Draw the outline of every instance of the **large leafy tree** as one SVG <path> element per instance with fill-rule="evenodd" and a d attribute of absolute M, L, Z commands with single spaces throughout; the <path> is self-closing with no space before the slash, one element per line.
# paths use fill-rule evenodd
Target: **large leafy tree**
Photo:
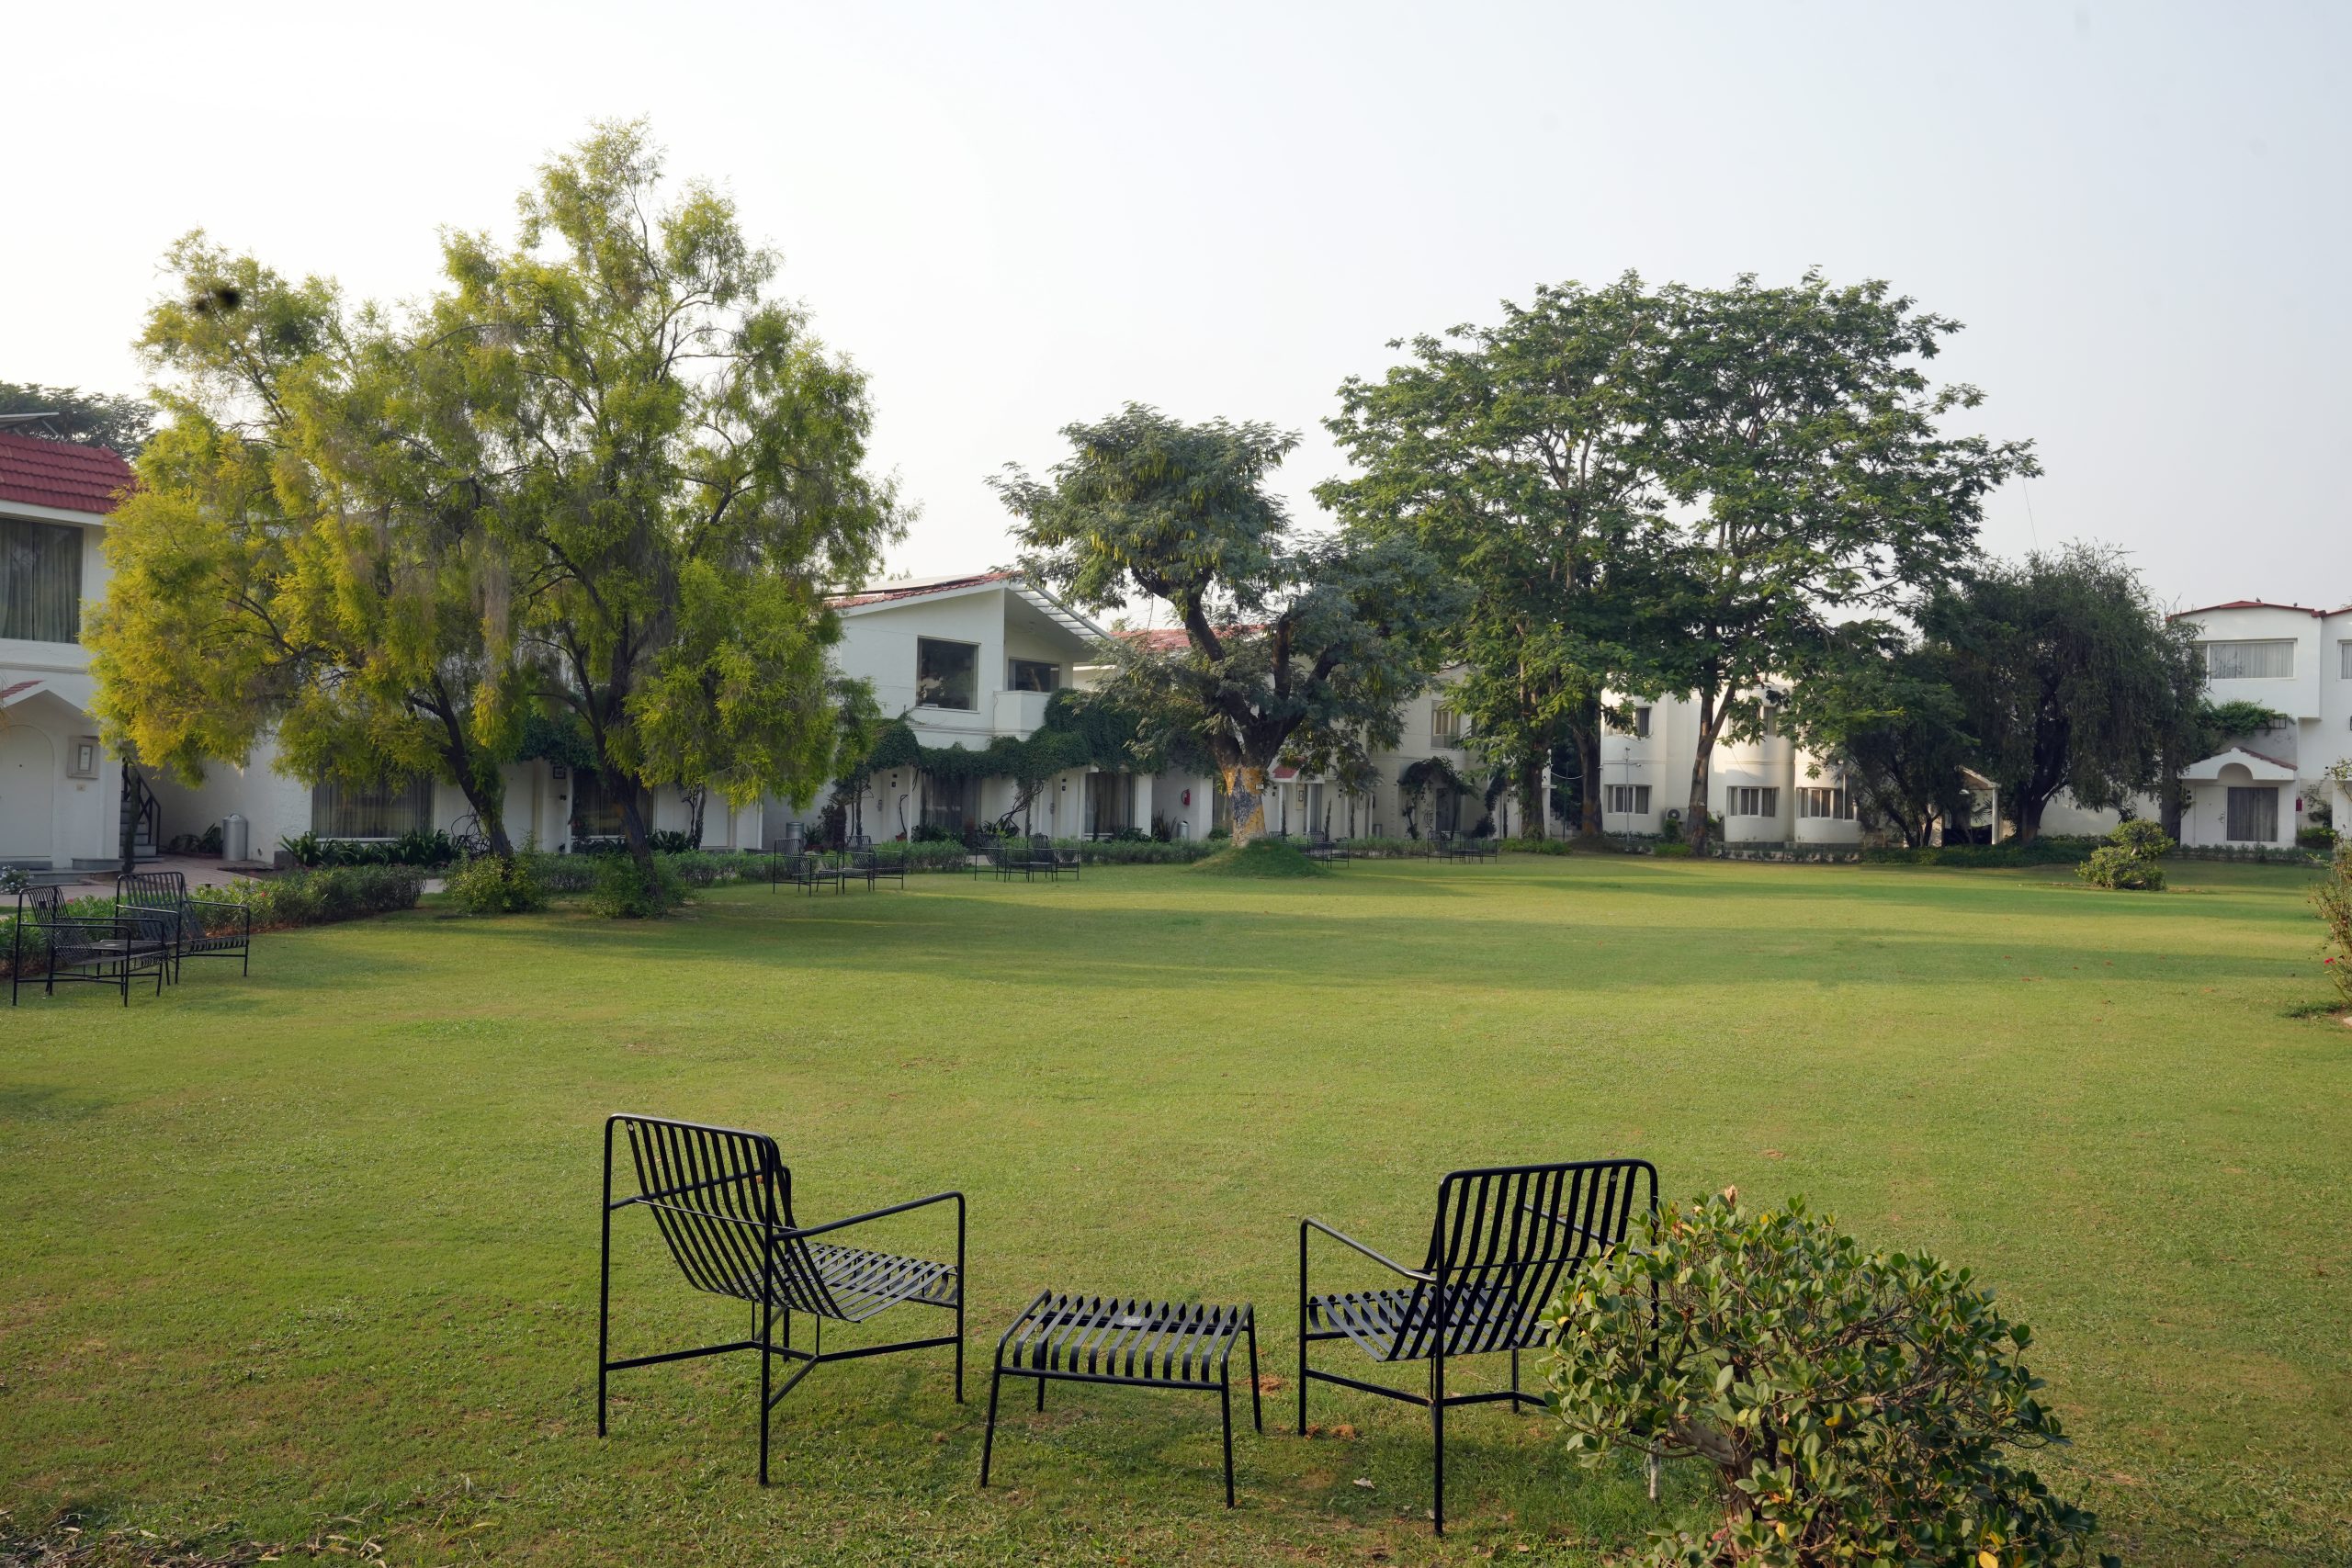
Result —
<path fill-rule="evenodd" d="M 1631 274 L 1597 290 L 1575 283 L 1540 288 L 1530 305 L 1504 304 L 1502 321 L 1392 344 L 1411 355 L 1375 383 L 1351 378 L 1340 388 L 1341 412 L 1326 423 L 1360 470 L 1357 478 L 1326 483 L 1317 496 L 1364 534 L 1400 532 L 1415 539 L 1466 586 L 1467 608 L 1447 631 L 1447 653 L 1464 667 L 1447 699 L 1464 715 L 1482 752 L 1510 770 L 1528 834 L 1544 834 L 1543 773 L 1555 744 L 1573 744 L 1585 778 L 1598 777 L 1604 686 L 1643 662 L 1619 578 L 1661 538 L 1660 489 L 1646 453 L 1653 375 L 1660 345 L 1660 302 Z M 1583 792 L 1581 831 L 1600 831 L 1599 792 Z"/>
<path fill-rule="evenodd" d="M 1951 680 L 1951 662 L 1945 650 L 1906 631 L 1889 637 L 1857 637 L 1793 691 L 1788 720 L 1810 751 L 1831 761 L 1863 822 L 1897 831 L 1909 848 L 1928 845 L 1938 821 L 1966 823 L 1970 806 L 1962 771 L 1974 761 L 1974 747 L 1964 728 L 1964 705 Z"/>
<path fill-rule="evenodd" d="M 114 577 L 89 630 L 101 718 L 147 763 L 196 778 L 209 759 L 241 759 L 275 730 L 280 767 L 310 780 L 427 774 L 458 785 L 503 855 L 501 764 L 516 752 L 529 682 L 514 658 L 512 578 L 477 509 L 480 483 L 463 432 L 415 417 L 416 367 L 408 344 L 374 311 L 349 311 L 330 282 L 293 281 L 193 233 L 167 255 L 171 291 L 151 311 L 141 342 L 167 422 L 139 458 L 140 485 L 112 516 L 107 542 Z"/>
<path fill-rule="evenodd" d="M 839 628 L 823 598 L 831 584 L 863 581 L 903 522 L 893 485 L 865 467 L 872 414 L 864 375 L 814 338 L 805 310 L 771 295 L 777 258 L 745 240 L 731 203 L 702 183 L 667 190 L 660 154 L 641 124 L 607 125 L 546 167 L 520 201 L 520 230 L 510 246 L 462 232 L 444 241 L 449 288 L 427 310 L 435 378 L 461 404 L 481 455 L 488 529 L 515 572 L 521 645 L 543 674 L 542 699 L 571 712 L 585 730 L 633 853 L 650 866 L 650 790 L 710 784 L 737 806 L 771 792 L 806 800 L 829 775 L 838 730 L 825 654 Z"/>
<path fill-rule="evenodd" d="M 2113 548 L 2079 543 L 2016 562 L 1994 562 L 1937 603 L 1927 619 L 1927 632 L 1948 650 L 1952 682 L 1976 747 L 1976 768 L 2000 787 L 2002 807 L 2023 841 L 2037 836 L 2047 803 L 2064 790 L 2086 808 L 2120 807 L 2165 783 L 2168 761 L 2187 750 L 2206 722 L 2193 625 L 2167 621 L 2135 570 Z"/>
<path fill-rule="evenodd" d="M 1657 629 L 1655 685 L 1693 695 L 1698 730 L 1686 817 L 1694 842 L 1704 844 L 1712 752 L 1719 739 L 1759 734 L 1766 721 L 1757 696 L 1770 677 L 1800 682 L 1815 671 L 1855 621 L 1883 624 L 1973 557 L 1984 494 L 2011 475 L 2036 472 L 2030 446 L 1947 432 L 1951 418 L 1982 401 L 1972 386 L 1933 387 L 1921 368 L 1959 324 L 1925 311 L 1876 280 L 1840 288 L 1811 272 L 1791 287 L 1763 287 L 1751 275 L 1721 291 L 1675 286 L 1663 290 L 1666 344 L 1654 374 L 1654 457 L 1679 524 L 1669 568 L 1637 591 L 1645 622 Z"/>
<path fill-rule="evenodd" d="M 1206 752 L 1226 781 L 1237 845 L 1263 834 L 1267 773 L 1279 761 L 1355 777 L 1365 751 L 1396 743 L 1400 705 L 1425 685 L 1444 622 L 1459 608 L 1459 593 L 1410 538 L 1351 540 L 1299 536 L 1266 480 L 1297 439 L 1261 423 L 1186 423 L 1133 403 L 1106 420 L 1064 427 L 1073 451 L 1043 481 L 1012 466 L 993 482 L 1014 518 L 1026 568 L 1080 604 L 1102 610 L 1144 597 L 1164 602 L 1187 637 L 1182 650 L 1167 654 L 1131 645 L 1117 649 L 1112 697 L 1139 716 L 1147 746 L 1189 743 Z"/>
<path fill-rule="evenodd" d="M 135 458 L 152 433 L 158 410 L 151 403 L 136 397 L 85 391 L 75 388 L 0 381 L 0 429 L 31 428 L 40 434 L 78 444 L 109 447 L 127 459 Z M 47 415 L 34 423 L 6 418 L 26 415 Z"/>

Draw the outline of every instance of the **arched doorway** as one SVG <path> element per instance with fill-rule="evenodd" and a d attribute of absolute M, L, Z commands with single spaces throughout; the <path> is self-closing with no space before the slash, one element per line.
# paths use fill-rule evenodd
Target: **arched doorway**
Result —
<path fill-rule="evenodd" d="M 51 739 L 44 732 L 22 724 L 0 728 L 0 861 L 33 861 L 47 864 L 52 858 L 52 825 L 56 765 Z"/>

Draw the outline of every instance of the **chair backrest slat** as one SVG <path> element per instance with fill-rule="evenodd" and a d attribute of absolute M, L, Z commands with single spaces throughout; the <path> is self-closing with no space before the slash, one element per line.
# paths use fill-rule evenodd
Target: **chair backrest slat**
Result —
<path fill-rule="evenodd" d="M 1424 1271 L 1432 1277 L 1414 1288 L 1399 1319 L 1389 1359 L 1404 1360 L 1531 1348 L 1549 1337 L 1541 1314 L 1566 1279 L 1600 1251 L 1626 1240 L 1638 1189 L 1645 1187 L 1650 1212 L 1657 1208 L 1655 1168 L 1640 1159 L 1608 1159 L 1454 1171 L 1442 1181 Z"/>
<path fill-rule="evenodd" d="M 760 1134 L 650 1117 L 621 1115 L 610 1120 L 625 1133 L 638 1190 L 622 1202 L 649 1209 L 665 1245 L 687 1282 L 696 1289 L 757 1303 L 765 1288 L 777 1306 L 835 1316 L 839 1313 L 804 1239 L 789 1234 L 794 1225 L 790 1175 L 772 1138 Z"/>

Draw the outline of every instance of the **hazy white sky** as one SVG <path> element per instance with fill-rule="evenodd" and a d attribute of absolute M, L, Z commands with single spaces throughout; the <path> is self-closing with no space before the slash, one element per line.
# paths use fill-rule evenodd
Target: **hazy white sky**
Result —
<path fill-rule="evenodd" d="M 1815 263 L 1840 281 L 1879 276 L 1968 326 L 1941 366 L 1988 392 L 1979 428 L 2038 441 L 2047 477 L 1994 499 L 1986 544 L 2005 553 L 2081 536 L 2127 546 L 2166 600 L 2352 601 L 2352 510 L 2346 510 L 2349 6 L 1656 4 L 1216 6 L 503 5 L 458 6 L 28 8 L 6 28 L 13 146 L 0 218 L 0 378 L 134 389 L 133 338 L 168 241 L 196 225 L 289 273 L 330 274 L 356 296 L 413 296 L 432 285 L 437 225 L 509 231 L 513 196 L 542 157 L 600 116 L 650 116 L 677 171 L 729 189 L 750 231 L 785 254 L 784 286 L 873 377 L 879 464 L 898 470 L 923 513 L 892 565 L 923 573 L 989 565 L 1012 553 L 986 477 L 1007 459 L 1049 465 L 1061 424 L 1141 400 L 1189 417 L 1268 418 L 1308 434 L 1284 477 L 1298 507 L 1338 461 L 1319 426 L 1343 375 L 1379 371 L 1388 338 L 1491 316 L 1543 279 L 1790 277 Z"/>

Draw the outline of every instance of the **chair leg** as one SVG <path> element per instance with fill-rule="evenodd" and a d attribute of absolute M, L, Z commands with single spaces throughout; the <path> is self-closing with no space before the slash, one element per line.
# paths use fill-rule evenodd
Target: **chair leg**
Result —
<path fill-rule="evenodd" d="M 1444 1522 L 1443 1416 L 1444 1408 L 1444 1360 L 1442 1353 L 1431 1359 L 1431 1407 L 1433 1436 L 1433 1500 L 1432 1517 L 1434 1533 L 1442 1537 Z"/>
<path fill-rule="evenodd" d="M 983 1454 L 979 1484 L 984 1488 L 989 1485 L 994 1432 L 1002 1373 L 1001 1356 L 992 1374 L 988 1415 L 985 1427 Z"/>
<path fill-rule="evenodd" d="M 773 1326 L 773 1306 L 763 1289 L 760 1311 L 761 1319 L 757 1352 L 761 1360 L 759 1454 L 759 1483 L 763 1487 L 770 1484 L 770 1437 L 772 1412 L 771 1389 L 773 1358 L 770 1349 L 770 1337 Z"/>
<path fill-rule="evenodd" d="M 1264 1430 L 1259 1384 L 1260 1381 L 1257 1348 L 1254 1330 L 1254 1313 L 1246 1323 L 1246 1332 L 1248 1342 L 1253 1426 L 1258 1434 L 1262 1436 Z"/>
<path fill-rule="evenodd" d="M 1235 1506 L 1234 1473 L 1229 1375 L 1220 1384 L 1226 1495 L 1226 1506 L 1229 1509 Z"/>
<path fill-rule="evenodd" d="M 1521 1382 L 1520 1350 L 1515 1347 L 1510 1351 L 1511 1405 L 1515 1415 L 1521 1410 L 1522 1402 L 1520 1396 Z"/>
<path fill-rule="evenodd" d="M 1298 1404 L 1297 1435 L 1304 1438 L 1306 1431 L 1307 1363 L 1306 1313 L 1306 1231 L 1302 1224 L 1299 1247 L 1300 1258 L 1297 1326 L 1298 1373 L 1297 1382 Z"/>
<path fill-rule="evenodd" d="M 1035 1408 L 1038 1413 L 1042 1413 L 1045 1408 L 1045 1401 L 1046 1380 L 1041 1377 L 1036 1379 L 1036 1398 Z"/>

